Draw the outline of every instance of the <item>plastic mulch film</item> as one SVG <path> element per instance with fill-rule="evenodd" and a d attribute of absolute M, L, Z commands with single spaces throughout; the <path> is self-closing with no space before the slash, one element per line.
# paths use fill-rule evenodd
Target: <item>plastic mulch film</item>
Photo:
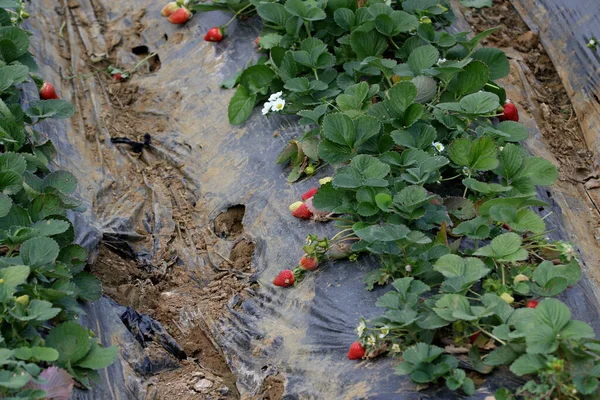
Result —
<path fill-rule="evenodd" d="M 420 391 L 406 378 L 393 375 L 394 360 L 387 357 L 357 364 L 346 359 L 347 345 L 357 338 L 354 330 L 361 317 L 370 318 L 380 314 L 374 303 L 388 288 L 366 292 L 362 280 L 365 274 L 378 266 L 375 260 L 364 256 L 357 262 L 337 261 L 307 276 L 302 283 L 290 291 L 272 287 L 270 282 L 277 271 L 292 266 L 302 253 L 301 245 L 308 233 L 331 234 L 334 226 L 296 220 L 289 215 L 288 206 L 327 172 L 321 170 L 314 179 L 293 185 L 286 183 L 286 171 L 274 161 L 286 142 L 301 132 L 293 118 L 263 118 L 258 110 L 242 127 L 230 126 L 225 115 L 232 92 L 220 88 L 220 82 L 257 57 L 253 43 L 260 29 L 255 21 L 235 22 L 228 28 L 228 39 L 217 44 L 203 42 L 204 33 L 209 27 L 225 23 L 230 16 L 217 12 L 197 15 L 183 27 L 172 26 L 160 17 L 161 2 L 102 0 L 61 1 L 41 0 L 30 3 L 32 47 L 46 79 L 63 83 L 58 92 L 74 103 L 78 111 L 71 121 L 44 122 L 43 128 L 58 148 L 57 164 L 75 174 L 79 181 L 79 192 L 88 210 L 76 220 L 78 240 L 93 251 L 101 238 L 153 269 L 176 257 L 202 288 L 215 273 L 216 253 L 227 255 L 241 237 L 251 241 L 257 246 L 252 259 L 253 273 L 237 273 L 247 288 L 229 299 L 219 317 L 200 316 L 226 357 L 242 397 L 255 395 L 268 375 L 280 374 L 285 380 L 285 399 L 383 399 L 460 398 L 442 387 Z M 146 382 L 156 373 L 176 365 L 167 354 L 162 360 L 150 360 L 140 342 L 121 320 L 125 309 L 106 298 L 90 305 L 84 322 L 96 332 L 104 344 L 118 344 L 121 349 L 119 361 L 102 373 L 102 382 L 89 391 L 78 391 L 78 399 L 135 399 L 147 397 Z M 553 213 L 546 220 L 554 238 L 578 242 L 584 260 L 596 260 L 597 250 L 582 238 L 586 233 L 579 211 L 588 207 L 568 183 L 561 183 L 541 196 Z M 89 60 L 107 53 L 120 65 L 135 66 L 143 52 L 158 52 L 152 68 L 134 76 L 128 91 L 105 85 Z M 586 277 L 563 297 L 577 318 L 587 321 L 600 333 L 597 302 L 590 279 Z M 215 236 L 213 218 L 234 205 L 244 205 L 243 231 L 234 236 Z M 140 136 L 149 132 L 153 144 L 137 158 L 125 148 L 109 143 L 117 129 Z M 503 386 L 519 384 L 507 371 L 498 370 L 479 388 L 474 398 L 483 398 Z M 522 119 L 532 133 L 527 145 L 534 154 L 549 156 L 534 118 L 526 115 Z M 513 62 L 513 72 L 507 84 L 511 99 L 528 102 L 527 85 L 519 79 L 519 65 Z M 209 235 L 211 240 L 207 250 L 198 251 L 199 237 Z M 183 326 L 187 325 L 192 311 L 173 316 Z"/>

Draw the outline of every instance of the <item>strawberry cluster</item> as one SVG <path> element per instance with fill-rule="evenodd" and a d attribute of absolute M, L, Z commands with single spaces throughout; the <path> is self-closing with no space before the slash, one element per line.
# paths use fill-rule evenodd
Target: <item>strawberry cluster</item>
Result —
<path fill-rule="evenodd" d="M 173 24 L 184 24 L 191 19 L 193 14 L 186 6 L 188 1 L 184 0 L 179 0 L 170 2 L 163 7 L 161 11 L 161 16 L 167 17 L 169 22 Z"/>

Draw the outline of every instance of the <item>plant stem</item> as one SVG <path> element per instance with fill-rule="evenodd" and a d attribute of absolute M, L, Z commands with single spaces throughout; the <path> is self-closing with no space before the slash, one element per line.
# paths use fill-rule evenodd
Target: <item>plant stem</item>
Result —
<path fill-rule="evenodd" d="M 235 13 L 233 17 L 223 26 L 223 28 L 227 28 L 235 18 L 245 10 L 253 5 L 250 2 L 249 4 L 245 6 Z"/>
<path fill-rule="evenodd" d="M 307 21 L 304 21 L 304 25 L 306 32 L 308 36 L 308 37 L 312 37 L 311 32 L 310 34 L 310 29 Z"/>
<path fill-rule="evenodd" d="M 481 326 L 477 325 L 476 325 L 481 331 L 482 332 L 500 343 L 503 345 L 506 345 L 506 342 L 498 338 L 494 335 L 488 331 L 482 328 Z"/>
<path fill-rule="evenodd" d="M 153 57 L 157 55 L 157 53 L 151 53 L 151 54 L 147 56 L 143 59 L 138 62 L 131 70 L 127 71 L 130 75 L 131 74 L 136 70 L 145 62 Z"/>

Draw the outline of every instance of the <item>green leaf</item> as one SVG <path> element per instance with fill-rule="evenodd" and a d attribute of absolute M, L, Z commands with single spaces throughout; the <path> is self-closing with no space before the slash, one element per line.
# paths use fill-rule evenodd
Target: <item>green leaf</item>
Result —
<path fill-rule="evenodd" d="M 431 67 L 438 61 L 439 57 L 439 53 L 437 49 L 433 46 L 429 45 L 425 45 L 417 48 L 413 50 L 408 59 L 408 64 L 413 72 L 417 75 L 420 75 L 423 70 Z"/>
<path fill-rule="evenodd" d="M 510 65 L 504 52 L 495 48 L 487 47 L 489 48 L 482 48 L 476 51 L 472 56 L 473 59 L 483 62 L 488 66 L 490 75 L 489 74 L 489 79 L 494 81 L 506 77 L 510 72 Z"/>
<path fill-rule="evenodd" d="M 504 345 L 499 347 L 493 351 L 486 357 L 484 361 L 485 365 L 494 366 L 506 365 L 513 362 L 519 357 L 520 353 L 515 351 L 510 345 Z"/>
<path fill-rule="evenodd" d="M 266 49 L 271 49 L 276 46 L 278 46 L 281 40 L 282 36 L 278 34 L 272 33 L 268 34 L 266 34 L 260 37 L 258 44 L 261 48 Z"/>
<path fill-rule="evenodd" d="M 34 268 L 46 265 L 54 262 L 58 256 L 59 252 L 59 246 L 54 239 L 43 237 L 30 239 L 23 243 L 20 250 L 20 254 L 24 262 L 28 265 Z"/>
<path fill-rule="evenodd" d="M 14 85 L 21 83 L 27 80 L 29 72 L 29 68 L 23 65 L 9 65 L 11 66 L 0 67 L 0 92 L 2 92 Z"/>
<path fill-rule="evenodd" d="M 555 332 L 561 331 L 569 321 L 571 317 L 571 313 L 566 305 L 556 299 L 546 299 L 537 306 L 534 313 L 535 320 L 538 325 L 546 325 L 552 328 Z"/>
<path fill-rule="evenodd" d="M 385 36 L 373 30 L 374 31 L 365 32 L 355 31 L 351 34 L 350 43 L 352 49 L 360 60 L 370 56 L 376 57 L 380 57 L 388 47 L 387 40 Z"/>
<path fill-rule="evenodd" d="M 67 195 L 73 194 L 77 187 L 77 181 L 74 175 L 67 171 L 56 171 L 51 173 L 44 178 L 44 188 L 52 187 Z"/>
<path fill-rule="evenodd" d="M 13 202 L 12 204 L 12 199 L 8 196 L 6 194 L 0 193 L 0 218 L 4 217 L 8 215 L 11 209 Z"/>
<path fill-rule="evenodd" d="M 89 301 L 95 301 L 101 298 L 102 294 L 102 287 L 101 283 L 97 277 L 89 273 L 85 272 L 81 272 L 73 277 L 73 283 L 77 286 L 79 290 L 78 297 L 84 300 Z"/>
<path fill-rule="evenodd" d="M 509 232 L 500 235 L 494 238 L 489 245 L 482 247 L 473 254 L 475 255 L 494 258 L 500 261 L 522 261 L 528 259 L 528 253 L 525 249 L 521 248 L 522 240 L 520 236 L 513 232 Z"/>
<path fill-rule="evenodd" d="M 426 103 L 433 99 L 437 93 L 438 87 L 436 82 L 432 77 L 420 75 L 413 78 L 412 82 L 415 86 L 417 90 L 417 94 L 414 101 L 418 103 Z"/>
<path fill-rule="evenodd" d="M 471 94 L 464 97 L 460 100 L 460 105 L 466 113 L 475 115 L 486 114 L 492 113 L 500 107 L 499 99 L 497 95 L 492 93 L 486 92 L 479 92 Z"/>
<path fill-rule="evenodd" d="M 7 287 L 13 288 L 13 289 L 22 284 L 25 283 L 30 273 L 30 268 L 25 265 L 18 265 L 14 266 L 9 266 L 0 270 L 0 277 L 4 280 L 3 285 Z"/>
<path fill-rule="evenodd" d="M 459 0 L 459 2 L 462 6 L 467 7 L 477 8 L 492 7 L 492 0 Z"/>
<path fill-rule="evenodd" d="M 452 91 L 458 96 L 474 93 L 480 90 L 485 86 L 489 79 L 490 74 L 487 66 L 482 62 L 474 61 L 469 64 L 457 75 L 453 78 L 448 87 L 448 90 Z"/>
<path fill-rule="evenodd" d="M 415 100 L 417 95 L 417 91 L 416 87 L 412 82 L 402 81 L 393 86 L 388 92 L 389 99 L 384 103 L 389 103 L 392 111 L 398 114 L 403 114 Z"/>
<path fill-rule="evenodd" d="M 511 372 L 518 376 L 521 376 L 534 373 L 545 367 L 546 363 L 546 357 L 542 355 L 536 354 L 524 354 L 517 359 L 510 367 Z"/>
<path fill-rule="evenodd" d="M 570 320 L 564 327 L 560 332 L 560 337 L 563 339 L 577 340 L 582 339 L 591 339 L 595 338 L 595 334 L 591 326 L 586 323 L 582 321 L 574 320 Z"/>
<path fill-rule="evenodd" d="M 289 18 L 289 15 L 283 5 L 276 3 L 264 3 L 257 6 L 257 12 L 262 19 L 271 22 L 277 26 L 285 27 L 287 22 Z"/>
<path fill-rule="evenodd" d="M 253 94 L 257 93 L 266 94 L 269 87 L 276 73 L 270 68 L 264 65 L 255 65 L 246 69 L 242 74 L 240 78 L 240 85 L 244 86 L 247 89 L 249 94 Z"/>
<path fill-rule="evenodd" d="M 0 27 L 0 43 L 2 44 L 0 47 L 0 58 L 7 64 L 16 60 L 27 53 L 29 46 L 29 35 L 24 31 L 17 27 Z"/>
<path fill-rule="evenodd" d="M 415 345 L 410 347 L 404 352 L 402 356 L 405 361 L 413 364 L 428 363 L 433 361 L 437 358 L 443 353 L 443 349 L 439 347 L 420 342 Z"/>
<path fill-rule="evenodd" d="M 462 180 L 463 185 L 468 188 L 474 191 L 484 194 L 491 194 L 493 195 L 509 191 L 513 188 L 509 186 L 505 186 L 495 183 L 487 183 L 476 180 L 472 178 L 467 178 Z"/>
<path fill-rule="evenodd" d="M 114 346 L 109 347 L 105 348 L 101 346 L 94 341 L 88 354 L 82 359 L 76 363 L 77 367 L 91 369 L 96 370 L 105 368 L 111 365 L 115 360 L 119 352 L 118 347 Z"/>
<path fill-rule="evenodd" d="M 23 185 L 23 181 L 21 175 L 15 172 L 11 171 L 4 171 L 0 173 L 0 190 L 3 194 L 8 195 L 12 195 L 18 193 L 22 189 Z"/>
<path fill-rule="evenodd" d="M 48 301 L 35 299 L 30 302 L 28 311 L 28 315 L 34 319 L 43 322 L 49 320 L 53 318 L 59 314 L 61 310 L 60 308 L 54 308 L 52 303 Z"/>
<path fill-rule="evenodd" d="M 0 172 L 5 171 L 10 171 L 14 172 L 18 174 L 22 174 L 25 170 L 27 165 L 25 159 L 21 154 L 11 152 L 7 152 L 0 155 Z"/>
<path fill-rule="evenodd" d="M 371 225 L 355 231 L 356 235 L 360 238 L 368 242 L 375 242 L 379 241 L 384 242 L 391 242 L 406 238 L 407 235 L 411 232 L 410 229 L 403 225 L 387 224 L 382 225 Z"/>
<path fill-rule="evenodd" d="M 70 118 L 75 112 L 74 106 L 70 102 L 63 100 L 37 100 L 29 103 L 29 108 L 24 113 L 30 117 L 42 119 L 49 118 L 63 119 Z"/>
<path fill-rule="evenodd" d="M 84 358 L 91 348 L 88 332 L 81 325 L 74 321 L 70 321 L 61 324 L 53 328 L 49 333 L 45 341 L 46 346 L 56 349 L 59 353 L 58 363 L 62 366 L 73 365 Z"/>
<path fill-rule="evenodd" d="M 405 147 L 425 150 L 431 148 L 432 142 L 436 140 L 437 133 L 434 127 L 428 124 L 422 123 L 413 124 L 408 130 L 396 130 L 390 133 L 391 135 L 397 145 Z"/>
<path fill-rule="evenodd" d="M 348 167 L 341 168 L 333 180 L 334 187 L 349 188 L 357 188 L 362 186 L 381 187 L 386 187 L 389 183 L 384 179 L 390 171 L 390 166 L 369 155 L 357 155 L 352 160 Z"/>
<path fill-rule="evenodd" d="M 334 15 L 334 20 L 340 27 L 346 31 L 351 31 L 355 24 L 355 16 L 353 11 L 347 8 L 340 8 L 335 10 Z"/>
<path fill-rule="evenodd" d="M 460 166 L 465 166 L 474 171 L 484 171 L 491 170 L 497 167 L 499 162 L 497 156 L 497 152 L 496 145 L 492 139 L 484 136 L 472 141 L 468 139 L 459 139 L 454 141 L 451 145 L 448 151 L 451 160 Z"/>
<path fill-rule="evenodd" d="M 249 94 L 246 88 L 240 85 L 237 89 L 230 102 L 228 108 L 228 114 L 229 122 L 234 125 L 238 125 L 241 124 L 249 118 L 256 103 L 256 94 Z"/>

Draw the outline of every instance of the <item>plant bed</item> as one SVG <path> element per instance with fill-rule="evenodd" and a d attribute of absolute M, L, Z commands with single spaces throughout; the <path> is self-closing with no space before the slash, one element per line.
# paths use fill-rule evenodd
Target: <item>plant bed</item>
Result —
<path fill-rule="evenodd" d="M 298 139 L 296 119 L 274 117 L 267 120 L 255 114 L 240 130 L 230 128 L 224 120 L 225 107 L 232 93 L 218 89 L 218 83 L 239 67 L 248 65 L 248 50 L 258 33 L 254 25 L 234 19 L 225 31 L 225 38 L 215 45 L 199 46 L 204 34 L 218 19 L 223 26 L 231 19 L 220 14 L 197 15 L 183 27 L 144 30 L 143 26 L 156 26 L 160 10 L 158 5 L 136 20 L 151 51 L 160 50 L 161 70 L 134 75 L 128 83 L 110 83 L 102 77 L 110 102 L 95 98 L 102 107 L 91 112 L 87 98 L 79 97 L 84 121 L 98 117 L 99 125 L 87 127 L 85 141 L 77 139 L 78 152 L 90 155 L 106 168 L 101 176 L 84 176 L 85 183 L 94 188 L 104 184 L 110 189 L 90 194 L 95 202 L 94 211 L 110 241 L 127 240 L 137 260 L 136 268 L 151 269 L 154 282 L 140 284 L 140 288 L 157 285 L 157 295 L 182 299 L 195 296 L 193 283 L 187 290 L 178 290 L 176 285 L 167 284 L 168 276 L 180 277 L 189 272 L 208 297 L 213 296 L 222 309 L 204 307 L 203 295 L 182 305 L 176 299 L 169 308 L 174 322 L 168 322 L 168 315 L 156 314 L 175 338 L 179 329 L 187 330 L 188 312 L 198 305 L 204 314 L 195 321 L 207 321 L 208 332 L 224 350 L 226 360 L 238 377 L 237 386 L 244 395 L 269 389 L 269 382 L 277 382 L 275 393 L 279 393 L 280 383 L 285 380 L 285 393 L 318 395 L 328 398 L 388 395 L 402 389 L 406 396 L 420 396 L 406 378 L 389 378 L 398 359 L 381 357 L 370 365 L 358 368 L 343 359 L 361 316 L 372 319 L 380 312 L 373 305 L 390 287 L 380 287 L 365 293 L 362 278 L 368 274 L 379 282 L 418 274 L 418 263 L 407 263 L 378 272 L 376 258 L 362 254 L 355 263 L 325 261 L 321 250 L 328 249 L 329 244 L 301 248 L 308 232 L 331 238 L 336 234 L 334 225 L 294 220 L 286 207 L 331 170 L 325 164 L 317 142 L 324 133 L 317 131 L 305 138 L 307 156 L 316 145 L 316 157 L 295 157 L 299 145 L 293 144 L 288 149 L 292 155 L 293 170 L 284 170 L 291 180 L 301 181 L 295 187 L 285 186 L 280 167 L 275 165 L 276 155 L 290 139 Z M 212 230 L 215 217 L 237 203 L 246 207 L 242 220 L 244 240 L 255 245 L 252 268 L 235 272 L 233 247 L 239 240 L 225 240 Z M 462 177 L 443 182 L 446 186 L 430 182 L 423 186 L 436 196 L 425 212 L 454 208 L 446 221 L 446 237 L 449 245 L 455 240 L 450 233 L 471 208 L 463 198 Z M 304 273 L 304 280 L 292 290 L 284 292 L 269 285 L 282 267 L 292 269 L 305 251 L 322 258 L 315 273 Z M 456 166 L 442 166 L 442 176 L 451 178 L 463 171 L 450 155 L 455 138 L 438 137 L 439 120 L 425 118 L 420 123 L 435 126 L 437 149 L 428 143 L 421 150 L 433 157 L 444 157 Z M 403 328 L 390 329 L 381 339 L 382 327 L 372 325 L 375 342 L 368 350 L 390 351 L 395 343 L 403 352 L 414 344 L 402 336 Z M 483 383 L 478 374 L 457 372 L 449 378 L 451 388 L 461 386 L 470 391 L 468 378 L 476 381 L 480 396 L 489 393 L 504 382 L 498 372 Z M 498 269 L 490 262 L 488 275 L 500 281 L 502 269 L 513 280 L 505 287 L 484 289 L 500 297 L 506 292 L 524 306 L 528 296 L 514 297 L 514 265 Z M 109 138 L 124 136 L 140 141 L 146 131 L 152 134 L 152 143 L 140 153 L 108 144 Z M 382 89 L 377 91 L 378 104 L 363 101 L 365 110 L 355 109 L 350 121 L 385 100 L 389 86 L 408 89 L 410 78 L 390 84 L 381 78 Z M 77 66 L 73 86 L 89 88 L 92 100 L 100 90 L 93 90 L 95 80 L 83 80 L 88 68 Z M 442 337 L 458 338 L 448 329 L 441 329 L 437 337 L 423 341 L 446 349 L 446 354 L 455 354 Z M 519 220 L 501 221 L 491 229 L 494 234 L 519 232 Z M 325 183 L 313 199 L 313 207 L 322 206 L 328 189 L 340 190 L 334 177 L 333 183 Z M 112 60 L 124 56 L 135 40 L 124 35 L 122 41 L 109 56 Z M 424 235 L 445 245 L 443 229 L 417 227 Z M 279 99 L 286 101 L 283 110 L 295 113 L 298 100 L 285 89 Z M 552 227 L 563 225 L 557 207 L 549 217 L 547 206 L 543 222 Z M 400 153 L 409 143 L 410 129 L 407 134 L 395 133 L 402 143 L 388 151 Z M 224 275 L 235 284 L 235 290 L 214 291 Z M 492 134 L 494 145 L 510 150 L 512 145 L 501 144 L 502 133 Z M 106 19 L 107 37 L 122 22 Z M 465 238 L 461 251 L 465 257 L 476 245 Z M 444 398 L 452 395 L 431 384 L 428 391 Z M 488 338 L 479 354 L 485 356 L 490 350 L 491 335 L 478 334 Z M 515 101 L 527 126 L 532 126 L 521 102 Z M 168 80 L 176 84 L 180 90 L 164 90 L 161 83 Z M 68 12 L 76 23 L 86 6 Z M 463 334 L 470 336 L 476 323 L 464 323 Z M 474 172 L 478 179 L 488 181 L 493 172 Z M 134 15 L 139 3 L 126 6 L 125 15 Z M 507 87 L 511 98 L 521 100 L 510 82 Z M 278 92 L 280 87 L 256 95 L 256 99 Z M 130 90 L 134 95 L 123 104 L 123 90 Z M 382 156 L 371 148 L 364 154 L 378 159 Z M 370 88 L 377 74 L 363 80 Z M 356 237 L 357 227 L 348 232 L 346 239 Z M 380 217 L 383 212 L 375 200 L 373 208 Z M 327 100 L 336 107 L 339 93 Z M 311 19 L 308 29 L 316 36 L 317 31 Z M 307 70 L 305 75 L 310 85 L 314 75 Z M 478 239 L 480 249 L 489 243 L 485 239 Z M 370 224 L 375 220 L 363 215 L 361 219 Z M 467 192 L 474 201 L 480 192 Z M 472 289 L 480 294 L 483 288 L 476 284 Z M 449 202 L 444 199 L 450 192 L 455 199 Z M 370 339 L 368 334 L 362 338 L 364 347 Z M 249 85 L 256 77 L 241 79 Z M 514 389 L 519 385 L 509 380 L 509 386 Z M 391 133 L 381 129 L 375 136 Z M 465 139 L 476 134 L 466 130 Z M 260 38 L 274 33 L 264 30 Z M 463 338 L 461 344 L 475 348 Z M 397 36 L 415 36 L 409 31 Z M 492 127 L 481 117 L 482 126 Z M 406 38 L 397 37 L 399 47 Z M 473 255 L 485 261 L 490 260 L 482 255 Z M 306 180 L 307 172 L 317 178 Z M 270 107 L 268 113 L 282 113 Z M 526 276 L 533 269 L 520 271 Z M 232 37 L 243 39 L 233 44 Z M 454 348 L 464 347 L 453 341 Z M 431 25 L 424 19 L 420 25 Z M 270 46 L 263 38 L 262 46 Z M 73 49 L 74 36 L 69 38 Z M 185 52 L 186 62 L 180 62 Z M 309 389 L 305 382 L 314 383 Z M 571 292 L 581 289 L 579 284 Z M 437 17 L 430 18 L 435 25 Z"/>

